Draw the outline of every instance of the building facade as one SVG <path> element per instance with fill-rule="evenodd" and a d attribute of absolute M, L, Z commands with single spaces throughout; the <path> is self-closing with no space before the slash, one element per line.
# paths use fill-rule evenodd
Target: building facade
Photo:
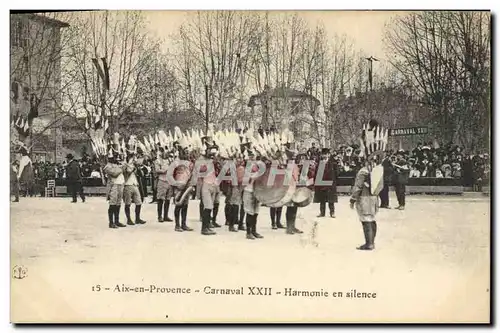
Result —
<path fill-rule="evenodd" d="M 57 156 L 58 131 L 53 125 L 58 115 L 58 107 L 61 101 L 61 60 L 62 52 L 61 37 L 62 29 L 69 26 L 68 24 L 45 15 L 25 14 L 10 14 L 10 21 L 10 93 L 11 137 L 11 141 L 20 141 L 30 148 L 33 155 L 42 154 L 49 160 L 56 160 Z"/>
<path fill-rule="evenodd" d="M 312 142 L 317 142 L 320 137 L 319 129 L 314 118 L 319 115 L 320 101 L 313 96 L 304 92 L 289 88 L 283 87 L 273 88 L 265 87 L 264 91 L 259 94 L 251 96 L 248 105 L 250 107 L 252 118 L 256 120 L 255 127 L 269 128 L 273 126 L 280 129 L 288 128 L 294 133 L 295 141 L 300 143 L 300 145 L 309 147 Z"/>

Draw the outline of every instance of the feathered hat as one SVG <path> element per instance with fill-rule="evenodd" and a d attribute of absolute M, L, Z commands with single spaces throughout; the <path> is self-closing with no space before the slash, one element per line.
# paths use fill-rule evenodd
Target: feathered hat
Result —
<path fill-rule="evenodd" d="M 126 146 L 126 150 L 128 155 L 137 154 L 138 142 L 137 137 L 134 135 L 130 135 L 129 139 Z"/>
<path fill-rule="evenodd" d="M 375 157 L 382 153 L 386 150 L 388 139 L 388 131 L 380 126 L 377 121 L 372 119 L 368 124 L 363 125 L 360 141 L 360 145 L 361 153 L 366 157 L 367 161 L 373 161 Z M 377 163 L 375 166 L 368 165 L 368 172 L 370 173 L 369 182 L 369 190 L 372 195 L 378 195 L 383 187 L 383 169 L 382 165 Z M 382 161 L 379 158 L 377 162 Z"/>
<path fill-rule="evenodd" d="M 103 115 L 96 113 L 90 112 L 87 116 L 85 120 L 85 127 L 87 132 L 91 139 L 91 145 L 94 152 L 98 157 L 107 155 L 106 133 L 109 123 L 107 118 L 104 113 Z"/>
<path fill-rule="evenodd" d="M 368 159 L 369 159 L 378 154 L 383 153 L 386 149 L 387 144 L 388 140 L 388 130 L 383 128 L 379 125 L 377 121 L 372 119 L 368 124 L 363 125 L 362 133 L 360 140 L 360 148 L 363 155 Z"/>

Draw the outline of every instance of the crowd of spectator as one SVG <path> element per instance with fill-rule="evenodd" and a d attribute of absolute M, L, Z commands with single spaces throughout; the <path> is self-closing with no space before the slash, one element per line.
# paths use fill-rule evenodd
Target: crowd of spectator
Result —
<path fill-rule="evenodd" d="M 410 150 L 387 150 L 386 155 L 394 162 L 398 152 L 403 154 L 403 158 L 407 161 L 410 169 L 409 178 L 449 178 L 462 179 L 463 186 L 472 187 L 487 183 L 490 178 L 490 157 L 488 153 L 479 153 L 471 154 L 465 153 L 461 147 L 457 145 L 449 144 L 442 146 L 436 147 L 431 143 L 418 143 L 414 149 Z M 355 145 L 350 146 L 342 145 L 336 150 L 331 150 L 331 153 L 334 157 L 339 165 L 340 173 L 339 177 L 353 177 L 360 168 L 365 164 L 359 146 Z M 318 159 L 320 154 L 321 148 L 317 146 L 313 143 L 309 149 L 303 148 L 303 153 L 306 153 L 309 159 Z"/>
<path fill-rule="evenodd" d="M 386 150 L 386 155 L 394 162 L 399 151 L 410 167 L 409 178 L 450 178 L 461 179 L 463 186 L 476 188 L 487 183 L 490 178 L 490 157 L 488 153 L 467 154 L 457 145 L 448 144 L 444 146 L 436 147 L 430 143 L 419 143 L 413 150 Z M 359 169 L 364 165 L 364 158 L 358 145 L 341 145 L 337 150 L 330 149 L 331 153 L 339 165 L 339 177 L 354 177 Z M 44 194 L 44 190 L 48 180 L 53 180 L 62 185 L 66 177 L 66 161 L 58 163 L 38 161 L 33 163 L 35 182 L 35 188 L 34 193 Z M 99 163 L 97 159 L 84 153 L 79 161 L 82 179 L 93 179 L 92 184 L 104 184 Z M 310 148 L 301 148 L 300 152 L 307 155 L 308 159 L 319 159 L 322 148 L 313 143 Z M 153 161 L 145 160 L 143 169 L 145 178 L 151 178 Z"/>
<path fill-rule="evenodd" d="M 35 188 L 32 192 L 36 195 L 37 194 L 44 195 L 48 180 L 55 180 L 57 185 L 65 185 L 67 160 L 61 163 L 57 163 L 45 161 L 33 161 L 34 184 Z M 101 180 L 91 182 L 97 185 L 103 185 L 102 176 L 99 163 L 95 157 L 84 154 L 78 161 L 80 167 L 82 179 L 86 179 Z"/>

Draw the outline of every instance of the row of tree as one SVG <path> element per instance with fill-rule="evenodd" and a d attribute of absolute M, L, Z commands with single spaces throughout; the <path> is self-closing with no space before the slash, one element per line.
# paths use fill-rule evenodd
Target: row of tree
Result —
<path fill-rule="evenodd" d="M 471 12 L 425 11 L 397 17 L 387 27 L 385 44 L 393 66 L 402 76 L 405 82 L 411 83 L 420 101 L 430 106 L 431 114 L 430 122 L 436 124 L 442 134 L 441 139 L 463 145 L 471 150 L 489 149 L 491 98 L 490 94 L 491 80 L 491 14 L 487 12 Z"/>
<path fill-rule="evenodd" d="M 326 135 L 329 144 L 338 143 L 347 138 L 338 135 L 346 128 L 357 129 L 369 116 L 389 114 L 403 126 L 408 118 L 398 101 L 389 102 L 379 97 L 364 103 L 354 103 L 360 112 L 345 107 L 343 97 L 368 90 L 368 64 L 363 53 L 354 49 L 352 41 L 344 36 L 330 36 L 321 25 L 310 26 L 296 13 L 223 11 L 191 12 L 170 41 L 173 45 L 168 54 L 162 52 L 162 41 L 152 34 L 141 12 L 102 12 L 45 14 L 69 23 L 69 27 L 62 29 L 60 47 L 52 52 L 51 61 L 60 60 L 62 71 L 57 89 L 43 89 L 44 82 L 32 83 L 40 101 L 52 100 L 58 115 L 75 117 L 103 112 L 110 116 L 113 131 L 123 119 L 138 113 L 152 120 L 153 126 L 160 127 L 182 125 L 204 127 L 205 113 L 208 108 L 210 121 L 219 124 L 234 124 L 235 120 L 251 120 L 254 116 L 246 106 L 250 96 L 264 91 L 266 87 L 284 87 L 306 92 L 319 100 L 322 107 L 308 110 L 313 137 L 317 139 Z M 406 99 L 410 95 L 415 102 L 424 103 L 431 111 L 432 119 L 443 135 L 440 139 L 453 140 L 469 148 L 486 148 L 489 140 L 490 76 L 490 18 L 488 13 L 472 12 L 418 12 L 398 17 L 386 28 L 387 57 L 390 63 L 374 80 L 403 93 L 401 98 Z M 103 83 L 95 62 L 100 62 L 103 57 L 109 71 L 109 86 Z M 288 114 L 290 105 L 284 95 L 283 114 Z M 26 52 L 35 52 L 26 46 Z M 400 111 L 392 112 L 397 105 Z"/>

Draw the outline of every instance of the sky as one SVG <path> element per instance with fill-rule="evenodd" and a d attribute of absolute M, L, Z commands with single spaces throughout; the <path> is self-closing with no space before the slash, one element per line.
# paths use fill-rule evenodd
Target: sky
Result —
<path fill-rule="evenodd" d="M 366 55 L 375 57 L 383 61 L 386 58 L 383 45 L 384 26 L 394 17 L 398 15 L 403 15 L 408 12 L 380 11 L 326 11 L 298 11 L 299 16 L 303 17 L 312 27 L 319 23 L 323 24 L 329 36 L 340 35 L 346 35 L 353 43 L 355 50 L 363 51 Z M 149 24 L 149 28 L 165 41 L 164 48 L 168 49 L 170 45 L 169 36 L 176 31 L 185 20 L 189 17 L 189 13 L 184 11 L 145 11 L 144 14 Z"/>

